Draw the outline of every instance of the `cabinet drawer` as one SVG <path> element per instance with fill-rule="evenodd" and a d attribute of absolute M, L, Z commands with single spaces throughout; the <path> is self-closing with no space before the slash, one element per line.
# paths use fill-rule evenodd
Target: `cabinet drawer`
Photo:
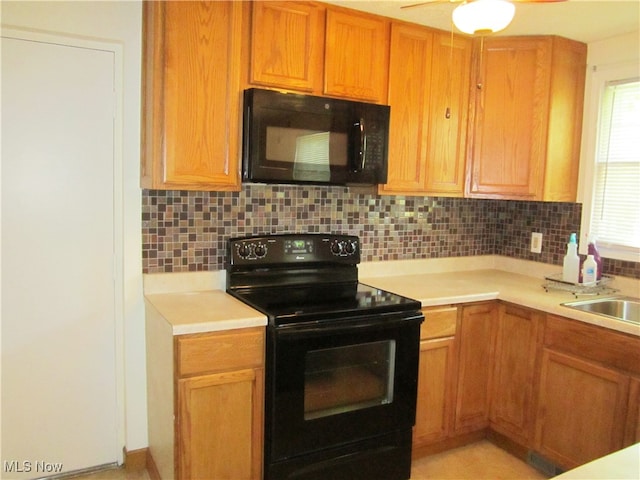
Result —
<path fill-rule="evenodd" d="M 421 340 L 435 338 L 454 336 L 456 331 L 457 314 L 458 310 L 457 307 L 437 307 L 432 309 L 423 309 L 425 319 L 421 326 L 421 332 L 420 336 Z"/>
<path fill-rule="evenodd" d="M 216 371 L 222 371 L 232 369 L 258 367 L 263 366 L 264 352 L 264 330 L 260 328 L 255 329 L 251 328 L 208 334 L 187 335 L 176 338 L 176 367 L 178 376 L 183 376 Z"/>
<path fill-rule="evenodd" d="M 600 327 L 553 315 L 547 315 L 546 326 L 544 336 L 544 345 L 554 349 L 566 352 L 626 371 L 640 374 L 640 338 Z"/>

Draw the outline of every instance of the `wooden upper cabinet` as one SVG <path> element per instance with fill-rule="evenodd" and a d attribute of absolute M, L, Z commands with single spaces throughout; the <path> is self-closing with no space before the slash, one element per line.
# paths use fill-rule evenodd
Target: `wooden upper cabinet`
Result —
<path fill-rule="evenodd" d="M 420 339 L 420 352 L 417 401 L 415 426 L 413 432 L 413 445 L 414 449 L 445 439 L 450 435 L 452 426 L 454 399 L 454 389 L 456 369 L 455 356 L 455 338 L 457 323 L 458 311 L 457 307 L 436 307 L 423 310 L 426 319 L 421 326 Z"/>
<path fill-rule="evenodd" d="M 385 18 L 337 8 L 328 8 L 326 20 L 325 70 L 324 89 L 325 95 L 354 99 L 383 104 L 387 102 L 389 44 L 390 21 Z"/>
<path fill-rule="evenodd" d="M 427 160 L 426 191 L 431 194 L 441 196 L 462 196 L 464 191 L 466 144 L 469 99 L 470 65 L 472 46 L 470 39 L 459 36 L 452 37 L 449 33 L 440 32 L 434 36 L 431 81 L 429 144 Z"/>
<path fill-rule="evenodd" d="M 225 1 L 181 2 L 145 2 L 143 13 L 143 133 L 142 188 L 193 190 L 236 190 L 240 188 L 239 168 L 240 104 L 240 64 L 243 2 Z"/>
<path fill-rule="evenodd" d="M 250 83 L 259 86 L 270 86 L 303 91 L 315 94 L 322 94 L 322 69 L 324 48 L 325 9 L 321 5 L 305 2 L 278 1 L 257 1 L 252 4 L 252 19 Z"/>
<path fill-rule="evenodd" d="M 586 63 L 587 45 L 566 39 L 557 37 L 551 39 L 553 45 L 551 89 L 549 100 L 549 122 L 547 132 L 547 150 L 544 181 L 543 200 L 563 202 L 576 202 L 580 151 L 582 132 L 585 81 L 587 67 Z"/>
<path fill-rule="evenodd" d="M 466 194 L 471 197 L 506 198 L 529 200 L 574 201 L 576 196 L 586 61 L 586 45 L 557 37 L 496 37 L 476 43 L 472 72 L 473 112 L 468 150 L 468 177 Z"/>
<path fill-rule="evenodd" d="M 464 189 L 466 130 L 467 126 L 471 47 L 469 39 L 410 24 L 393 23 L 391 29 L 391 43 L 389 77 L 389 104 L 391 105 L 388 182 L 379 189 L 381 194 L 430 194 L 442 196 L 462 196 Z"/>
<path fill-rule="evenodd" d="M 433 37 L 433 31 L 417 26 L 394 23 L 391 28 L 391 43 L 389 77 L 389 104 L 391 108 L 390 117 L 388 159 L 388 182 L 380 187 L 380 193 L 397 194 L 407 192 L 423 192 L 426 188 L 426 174 L 425 159 L 427 155 L 428 141 L 430 83 Z"/>

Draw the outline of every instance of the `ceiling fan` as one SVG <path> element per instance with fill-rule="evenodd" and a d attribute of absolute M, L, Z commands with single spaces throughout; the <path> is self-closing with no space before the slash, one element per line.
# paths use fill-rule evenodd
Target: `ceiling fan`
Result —
<path fill-rule="evenodd" d="M 417 3 L 401 6 L 401 9 L 415 8 L 437 3 L 460 3 L 453 11 L 452 16 L 453 23 L 460 31 L 470 34 L 478 34 L 482 35 L 497 32 L 507 27 L 510 23 L 515 13 L 515 7 L 514 3 L 552 3 L 562 2 L 568 0 L 428 0 Z"/>

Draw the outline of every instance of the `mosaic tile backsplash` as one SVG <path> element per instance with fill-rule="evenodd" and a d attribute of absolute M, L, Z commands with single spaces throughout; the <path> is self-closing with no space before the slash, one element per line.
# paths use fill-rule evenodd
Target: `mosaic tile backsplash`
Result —
<path fill-rule="evenodd" d="M 239 192 L 207 192 L 144 190 L 142 200 L 143 273 L 221 270 L 225 268 L 227 240 L 232 237 L 278 233 L 342 233 L 360 236 L 363 262 L 370 261 L 470 256 L 497 254 L 561 266 L 570 232 L 579 232 L 581 204 L 406 196 L 385 196 L 339 187 L 247 185 Z M 603 259 L 603 273 L 640 278 L 640 263 Z M 529 252 L 531 233 L 535 231 L 543 233 L 543 247 L 541 255 Z"/>

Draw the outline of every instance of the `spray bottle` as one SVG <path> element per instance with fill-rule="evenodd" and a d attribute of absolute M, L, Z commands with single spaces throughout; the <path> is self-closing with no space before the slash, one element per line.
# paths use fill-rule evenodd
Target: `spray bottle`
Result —
<path fill-rule="evenodd" d="M 575 284 L 579 283 L 580 263 L 580 259 L 577 250 L 578 247 L 576 239 L 576 233 L 571 233 L 569 242 L 567 245 L 567 252 L 564 258 L 563 265 L 563 276 L 562 274 L 563 281 Z"/>

